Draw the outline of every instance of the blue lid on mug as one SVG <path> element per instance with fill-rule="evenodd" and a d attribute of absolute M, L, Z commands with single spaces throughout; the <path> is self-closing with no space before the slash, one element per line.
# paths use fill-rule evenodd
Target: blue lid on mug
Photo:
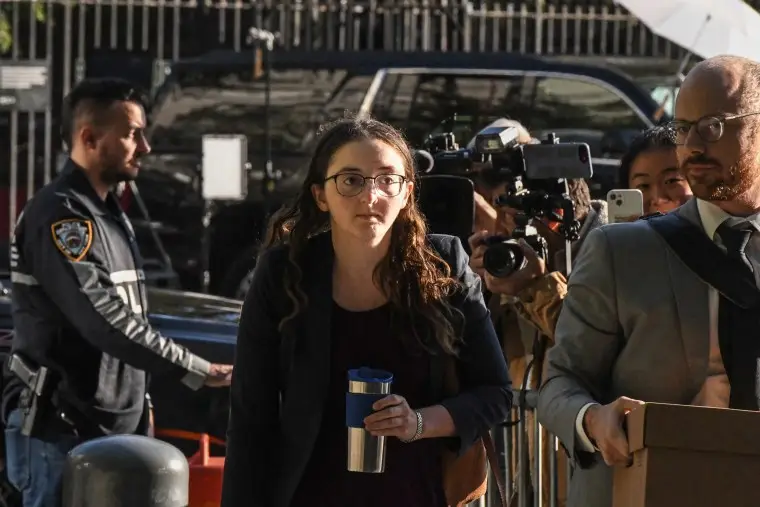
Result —
<path fill-rule="evenodd" d="M 357 369 L 352 369 L 348 371 L 348 381 L 354 381 L 372 383 L 388 383 L 393 381 L 393 374 L 383 370 L 366 367 L 362 367 Z"/>

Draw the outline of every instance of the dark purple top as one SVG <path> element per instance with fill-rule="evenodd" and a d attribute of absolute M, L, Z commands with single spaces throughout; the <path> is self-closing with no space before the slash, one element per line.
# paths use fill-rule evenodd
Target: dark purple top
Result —
<path fill-rule="evenodd" d="M 346 468 L 347 442 L 347 430 L 345 424 L 345 398 L 348 370 L 365 366 L 390 371 L 394 376 L 392 391 L 405 397 L 412 408 L 421 408 L 431 404 L 429 393 L 429 358 L 423 353 L 412 354 L 405 346 L 400 338 L 391 332 L 391 318 L 389 304 L 371 311 L 350 312 L 334 304 L 332 320 L 330 382 L 321 428 L 309 462 L 291 503 L 291 507 L 388 507 L 445 507 L 440 464 L 441 442 L 435 439 L 425 439 L 406 444 L 393 437 L 387 438 L 385 472 L 378 474 L 348 472 Z"/>

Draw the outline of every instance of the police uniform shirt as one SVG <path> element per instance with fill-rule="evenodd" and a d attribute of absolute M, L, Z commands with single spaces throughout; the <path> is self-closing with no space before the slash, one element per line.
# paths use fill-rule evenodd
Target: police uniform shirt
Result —
<path fill-rule="evenodd" d="M 147 320 L 146 294 L 141 263 L 132 226 L 111 192 L 104 202 L 97 195 L 81 169 L 69 160 L 58 178 L 37 193 L 21 214 L 11 243 L 11 270 L 13 293 L 13 313 L 15 332 L 13 350 L 34 364 L 47 366 L 61 375 L 68 389 L 83 405 L 83 411 L 106 433 L 133 433 L 138 427 L 145 406 L 146 372 L 177 378 L 193 389 L 199 389 L 204 383 L 211 364 L 153 330 Z M 7 415 L 21 389 L 17 382 L 5 389 L 3 414 Z"/>

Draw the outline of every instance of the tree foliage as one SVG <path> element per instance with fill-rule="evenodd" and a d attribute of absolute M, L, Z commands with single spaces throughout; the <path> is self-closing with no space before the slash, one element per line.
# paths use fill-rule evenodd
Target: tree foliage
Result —
<path fill-rule="evenodd" d="M 23 9 L 20 13 L 20 18 L 25 19 L 29 14 L 33 15 L 37 22 L 45 22 L 46 16 L 46 9 L 44 3 L 40 1 L 34 0 L 30 3 L 30 9 L 24 14 L 23 3 L 17 4 L 4 3 L 4 5 L 0 5 L 0 54 L 8 53 L 12 49 L 14 42 L 12 28 L 13 9 Z"/>

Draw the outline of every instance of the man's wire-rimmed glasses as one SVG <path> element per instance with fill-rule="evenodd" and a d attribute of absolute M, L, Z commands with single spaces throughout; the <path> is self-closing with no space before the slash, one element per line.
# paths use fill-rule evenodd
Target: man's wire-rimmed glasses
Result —
<path fill-rule="evenodd" d="M 326 178 L 324 181 L 334 180 L 338 193 L 345 197 L 353 197 L 360 194 L 369 181 L 379 194 L 388 197 L 394 197 L 400 194 L 406 181 L 406 176 L 398 174 L 381 174 L 373 177 L 365 176 L 355 173 L 341 173 Z"/>
<path fill-rule="evenodd" d="M 723 136 L 725 129 L 725 122 L 746 117 L 760 114 L 760 112 L 751 112 L 749 113 L 722 116 L 720 115 L 711 115 L 705 116 L 693 122 L 682 120 L 675 120 L 668 122 L 665 126 L 673 132 L 676 145 L 682 145 L 686 144 L 689 134 L 695 126 L 698 135 L 704 142 L 711 143 L 717 142 Z"/>

